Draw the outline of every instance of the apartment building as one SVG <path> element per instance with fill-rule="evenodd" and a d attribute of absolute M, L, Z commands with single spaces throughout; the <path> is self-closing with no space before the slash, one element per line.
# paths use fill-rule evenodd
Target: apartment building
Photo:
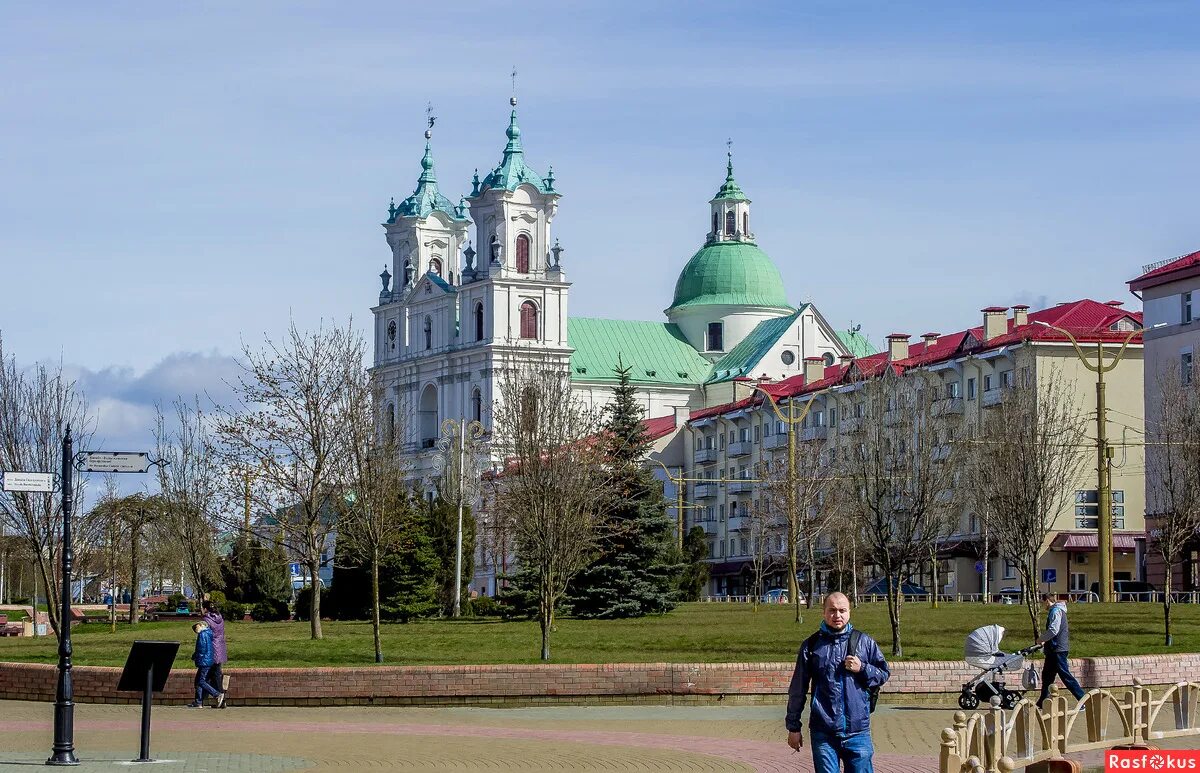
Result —
<path fill-rule="evenodd" d="M 1200 251 L 1144 266 L 1143 273 L 1128 283 L 1130 291 L 1143 302 L 1145 331 L 1145 365 L 1144 376 L 1146 426 L 1155 426 L 1159 420 L 1158 412 L 1166 379 L 1180 379 L 1186 384 L 1195 384 L 1194 354 L 1200 349 Z M 1171 587 L 1184 591 L 1200 590 L 1200 538 L 1195 543 L 1185 550 L 1183 564 L 1176 569 Z M 1151 550 L 1147 563 L 1147 579 L 1161 589 L 1164 576 L 1162 563 Z M 1152 503 L 1158 501 L 1153 495 L 1154 477 L 1147 471 L 1145 484 Z M 1148 514 L 1149 528 L 1153 530 L 1155 512 Z"/>
<path fill-rule="evenodd" d="M 761 505 L 764 485 L 755 483 L 756 471 L 786 463 L 788 425 L 778 418 L 759 392 L 768 391 L 787 413 L 791 401 L 809 409 L 795 436 L 798 443 L 825 442 L 837 455 L 868 422 L 887 418 L 869 416 L 857 394 L 865 382 L 889 370 L 899 376 L 924 378 L 937 418 L 948 426 L 963 422 L 979 422 L 989 408 L 1001 404 L 1007 388 L 1055 373 L 1068 385 L 1081 413 L 1090 415 L 1089 435 L 1095 437 L 1095 375 L 1083 365 L 1066 331 L 1094 358 L 1097 344 L 1108 344 L 1110 355 L 1142 325 L 1141 313 L 1122 309 L 1122 302 L 1083 300 L 1032 312 L 1027 306 L 984 308 L 980 325 L 949 334 L 927 333 L 915 341 L 905 333 L 890 334 L 886 351 L 865 357 L 843 357 L 831 366 L 816 358 L 806 360 L 803 374 L 781 381 L 741 379 L 738 400 L 693 412 L 669 435 L 660 427 L 656 459 L 669 468 L 682 469 L 686 481 L 683 514 L 686 528 L 701 526 L 710 537 L 711 595 L 738 595 L 753 587 L 747 513 Z M 1145 547 L 1143 456 L 1140 441 L 1143 421 L 1143 374 L 1140 335 L 1135 334 L 1115 368 L 1107 374 L 1107 433 L 1116 450 L 1111 469 L 1114 498 L 1114 578 L 1142 579 Z M 1082 447 L 1079 452 L 1087 457 L 1069 504 L 1059 515 L 1039 561 L 1039 569 L 1054 569 L 1055 580 L 1041 587 L 1057 592 L 1086 591 L 1098 578 L 1096 451 Z M 994 593 L 1021 584 L 1014 567 L 998 557 L 979 518 L 965 508 L 954 532 L 941 541 L 937 591 L 951 593 Z M 785 585 L 783 524 L 772 539 L 774 585 Z M 914 566 L 912 579 L 921 581 L 921 569 Z"/>

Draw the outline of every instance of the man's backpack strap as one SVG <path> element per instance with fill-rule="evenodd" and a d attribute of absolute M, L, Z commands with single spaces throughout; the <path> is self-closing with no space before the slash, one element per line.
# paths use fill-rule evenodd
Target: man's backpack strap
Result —
<path fill-rule="evenodd" d="M 861 631 L 857 629 L 852 629 L 848 644 L 848 653 L 857 656 L 865 663 L 865 660 L 858 654 L 859 650 L 859 645 L 862 639 L 863 635 Z M 879 687 L 876 686 L 868 688 L 870 712 L 874 712 L 877 704 L 879 692 Z"/>

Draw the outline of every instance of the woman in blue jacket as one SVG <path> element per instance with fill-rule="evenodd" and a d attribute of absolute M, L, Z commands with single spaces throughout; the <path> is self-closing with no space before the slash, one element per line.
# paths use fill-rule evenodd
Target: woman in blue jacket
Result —
<path fill-rule="evenodd" d="M 219 697 L 220 693 L 209 684 L 208 675 L 214 663 L 213 636 L 207 625 L 202 622 L 198 622 L 193 626 L 193 630 L 197 635 L 194 652 L 192 658 L 197 670 L 195 681 L 196 697 L 194 703 L 188 704 L 189 708 L 203 707 L 203 702 L 205 694 Z"/>

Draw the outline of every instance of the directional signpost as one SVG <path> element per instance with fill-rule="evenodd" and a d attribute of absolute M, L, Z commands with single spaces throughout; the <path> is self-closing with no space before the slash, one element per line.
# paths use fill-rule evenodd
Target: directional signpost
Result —
<path fill-rule="evenodd" d="M 95 451 L 80 453 L 80 469 L 85 472 L 114 473 L 145 473 L 153 463 L 149 458 L 149 454 L 142 452 L 114 452 Z"/>
<path fill-rule="evenodd" d="M 51 493 L 53 489 L 53 473 L 9 471 L 0 473 L 0 489 L 7 492 Z"/>

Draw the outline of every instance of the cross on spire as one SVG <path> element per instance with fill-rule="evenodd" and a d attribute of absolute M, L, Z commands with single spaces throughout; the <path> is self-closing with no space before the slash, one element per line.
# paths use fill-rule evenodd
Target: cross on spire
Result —
<path fill-rule="evenodd" d="M 511 89 L 511 96 L 515 106 L 516 94 L 516 81 L 518 73 L 517 69 L 514 65 L 510 75 L 512 84 Z"/>
<path fill-rule="evenodd" d="M 425 137 L 427 140 L 431 138 L 432 133 L 432 129 L 436 121 L 436 117 L 433 113 L 432 103 L 428 102 L 425 110 L 426 114 L 427 127 L 425 133 Z"/>

